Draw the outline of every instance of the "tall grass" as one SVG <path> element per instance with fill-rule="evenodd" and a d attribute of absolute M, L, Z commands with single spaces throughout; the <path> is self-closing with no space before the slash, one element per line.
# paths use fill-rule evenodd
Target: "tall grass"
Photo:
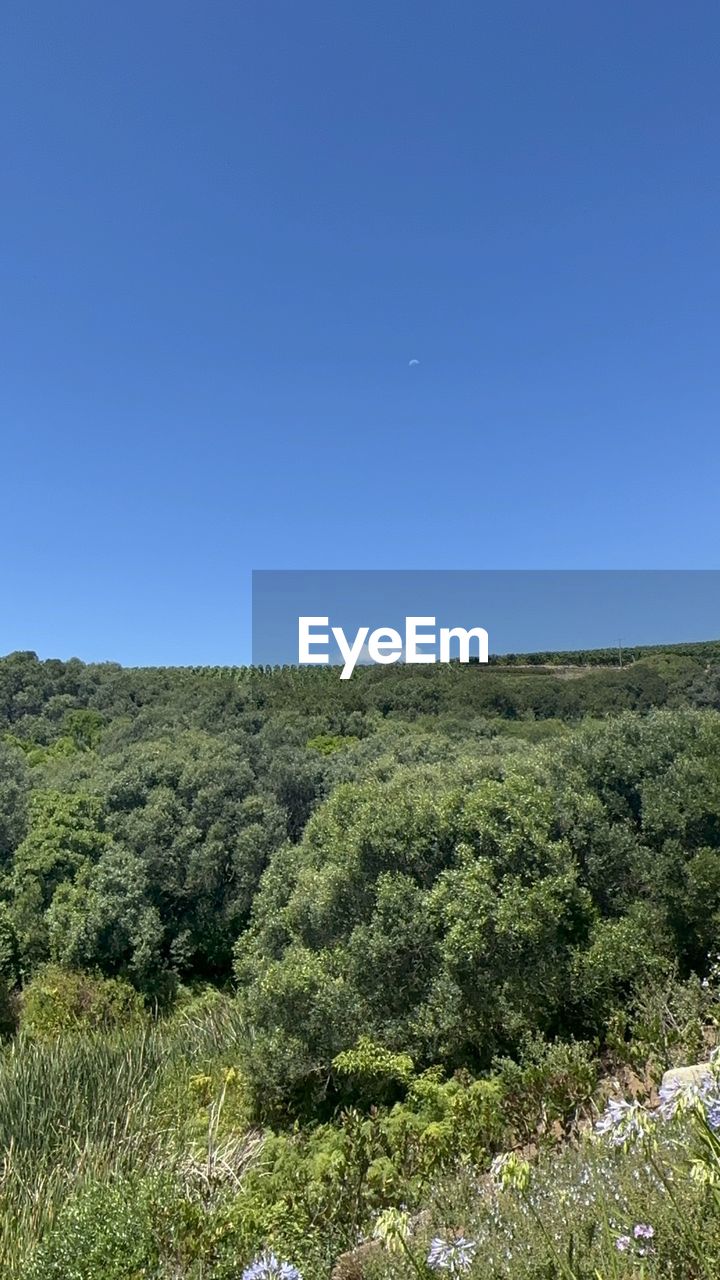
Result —
<path fill-rule="evenodd" d="M 173 1166 L 182 1155 L 183 1134 L 177 1123 L 180 1106 L 172 1101 L 173 1080 L 230 1048 L 242 1032 L 233 1003 L 224 1000 L 197 1014 L 189 1013 L 168 1023 L 129 1028 L 113 1033 L 83 1032 L 45 1043 L 34 1043 L 21 1036 L 0 1052 L 0 1275 L 10 1278 L 19 1274 L 23 1256 L 52 1225 L 66 1197 L 93 1179 L 109 1180 L 133 1172 L 150 1172 Z"/>

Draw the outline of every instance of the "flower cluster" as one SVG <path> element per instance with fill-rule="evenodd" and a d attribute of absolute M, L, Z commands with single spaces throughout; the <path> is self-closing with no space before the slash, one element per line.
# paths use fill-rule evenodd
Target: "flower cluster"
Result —
<path fill-rule="evenodd" d="M 661 1087 L 658 1095 L 659 1099 L 658 1112 L 666 1119 L 671 1119 L 694 1106 L 698 1102 L 703 1102 L 715 1083 L 711 1074 L 707 1073 L 698 1080 L 687 1082 L 675 1080 L 668 1084 Z"/>
<path fill-rule="evenodd" d="M 720 1057 L 710 1063 L 707 1070 L 689 1079 L 673 1079 L 659 1090 L 659 1100 L 656 1112 L 652 1112 L 638 1101 L 629 1102 L 623 1099 L 609 1099 L 604 1112 L 595 1125 L 595 1133 L 606 1138 L 612 1146 L 627 1150 L 649 1137 L 658 1118 L 667 1121 L 692 1115 L 700 1116 L 714 1133 L 720 1131 Z"/>
<path fill-rule="evenodd" d="M 694 1111 L 703 1114 L 709 1127 L 714 1131 L 720 1130 L 720 1084 L 712 1071 L 708 1071 L 698 1079 L 689 1082 L 673 1081 L 660 1089 L 658 1111 L 664 1119 L 671 1119 Z"/>
<path fill-rule="evenodd" d="M 627 1149 L 646 1136 L 652 1127 L 652 1120 L 646 1109 L 637 1101 L 629 1102 L 622 1099 L 610 1099 L 603 1114 L 595 1125 L 595 1132 L 599 1135 L 605 1137 L 613 1146 Z"/>
<path fill-rule="evenodd" d="M 299 1270 L 289 1262 L 278 1260 L 274 1253 L 266 1251 L 255 1259 L 242 1273 L 242 1280 L 302 1280 L 302 1276 Z"/>
<path fill-rule="evenodd" d="M 450 1241 L 446 1241 L 439 1237 L 434 1238 L 431 1242 L 427 1258 L 428 1266 L 433 1270 L 448 1270 L 454 1277 L 470 1269 L 477 1245 L 462 1235 Z"/>
<path fill-rule="evenodd" d="M 654 1238 L 655 1232 L 651 1224 L 639 1223 L 634 1226 L 632 1235 L 621 1235 L 616 1238 L 615 1246 L 618 1251 L 624 1253 L 629 1253 L 641 1258 L 649 1256 L 652 1252 L 652 1246 L 648 1243 Z"/>

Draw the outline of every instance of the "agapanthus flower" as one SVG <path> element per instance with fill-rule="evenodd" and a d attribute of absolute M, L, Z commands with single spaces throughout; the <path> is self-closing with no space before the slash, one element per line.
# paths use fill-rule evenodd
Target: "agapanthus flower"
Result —
<path fill-rule="evenodd" d="M 685 1083 L 676 1081 L 660 1089 L 658 1111 L 667 1120 L 693 1112 L 702 1114 L 710 1128 L 714 1131 L 720 1130 L 720 1083 L 714 1074 L 707 1072 L 699 1079 Z"/>
<path fill-rule="evenodd" d="M 654 1228 L 650 1224 L 637 1223 L 633 1229 L 633 1236 L 637 1239 L 652 1239 L 655 1234 Z"/>
<path fill-rule="evenodd" d="M 713 1075 L 707 1072 L 700 1079 L 688 1082 L 674 1081 L 667 1085 L 662 1086 L 659 1091 L 659 1102 L 658 1111 L 666 1119 L 672 1119 L 677 1114 L 691 1109 L 698 1103 L 705 1105 L 716 1091 L 717 1086 Z"/>
<path fill-rule="evenodd" d="M 462 1236 L 449 1241 L 437 1237 L 432 1240 L 427 1257 L 427 1263 L 432 1270 L 447 1270 L 453 1275 L 457 1275 L 468 1270 L 471 1266 L 477 1243 Z"/>
<path fill-rule="evenodd" d="M 489 1169 L 490 1176 L 496 1185 L 500 1185 L 504 1169 L 509 1157 L 509 1153 L 501 1153 L 493 1158 Z"/>
<path fill-rule="evenodd" d="M 596 1133 L 607 1138 L 615 1146 L 620 1147 L 632 1145 L 647 1132 L 650 1125 L 650 1118 L 644 1107 L 638 1101 L 628 1102 L 622 1099 L 610 1099 L 603 1114 L 596 1123 L 595 1128 Z"/>
<path fill-rule="evenodd" d="M 254 1260 L 242 1273 L 242 1280 L 302 1280 L 302 1276 L 299 1270 L 291 1263 L 278 1260 L 274 1253 L 266 1251 Z"/>
<path fill-rule="evenodd" d="M 720 1097 L 716 1096 L 705 1101 L 705 1113 L 708 1126 L 714 1131 L 720 1130 Z"/>

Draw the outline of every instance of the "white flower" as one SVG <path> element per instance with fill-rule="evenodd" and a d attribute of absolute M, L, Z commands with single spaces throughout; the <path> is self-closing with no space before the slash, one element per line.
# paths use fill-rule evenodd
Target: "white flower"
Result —
<path fill-rule="evenodd" d="M 439 1237 L 434 1238 L 431 1243 L 427 1258 L 427 1262 L 432 1270 L 448 1270 L 454 1276 L 468 1270 L 471 1265 L 476 1248 L 476 1243 L 464 1237 L 460 1236 L 451 1241 L 446 1241 Z"/>

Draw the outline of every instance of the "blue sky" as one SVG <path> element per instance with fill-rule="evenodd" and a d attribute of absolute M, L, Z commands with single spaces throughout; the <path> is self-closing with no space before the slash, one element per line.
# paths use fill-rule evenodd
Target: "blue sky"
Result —
<path fill-rule="evenodd" d="M 1 482 L 0 649 L 138 663 L 242 661 L 250 652 L 249 601 L 251 568 L 717 567 L 720 268 L 720 11 L 715 4 L 530 2 L 285 0 L 155 0 L 118 4 L 7 0 L 3 10 L 0 380 Z"/>

